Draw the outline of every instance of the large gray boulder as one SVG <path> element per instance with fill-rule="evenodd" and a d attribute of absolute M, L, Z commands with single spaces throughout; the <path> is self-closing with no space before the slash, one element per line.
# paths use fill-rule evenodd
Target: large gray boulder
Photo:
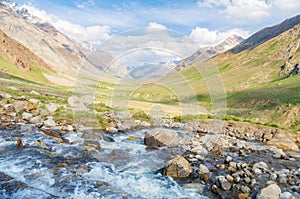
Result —
<path fill-rule="evenodd" d="M 151 130 L 150 130 L 145 133 L 144 143 L 148 146 L 160 147 L 165 146 L 170 147 L 174 147 L 178 145 L 178 133 L 175 131 L 170 129 L 156 128 Z"/>

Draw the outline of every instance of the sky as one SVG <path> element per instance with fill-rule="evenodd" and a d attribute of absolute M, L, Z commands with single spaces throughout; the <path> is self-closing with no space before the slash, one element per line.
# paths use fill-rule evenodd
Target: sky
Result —
<path fill-rule="evenodd" d="M 188 36 L 194 41 L 201 46 L 216 45 L 233 34 L 237 34 L 245 38 L 265 27 L 274 25 L 286 19 L 294 16 L 300 13 L 300 0 L 192 0 L 187 0 L 183 1 L 173 0 L 153 0 L 149 1 L 143 0 L 128 1 L 114 0 L 109 1 L 99 0 L 77 0 L 73 1 L 69 0 L 12 0 L 30 11 L 30 13 L 37 16 L 42 19 L 49 22 L 66 35 L 76 40 L 94 42 L 102 42 L 118 34 L 136 29 L 149 27 L 176 31 Z"/>

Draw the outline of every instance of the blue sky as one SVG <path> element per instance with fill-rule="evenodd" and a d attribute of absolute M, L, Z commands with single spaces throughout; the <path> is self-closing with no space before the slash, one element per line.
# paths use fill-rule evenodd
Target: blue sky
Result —
<path fill-rule="evenodd" d="M 98 40 L 102 41 L 122 32 L 138 28 L 152 27 L 161 28 L 166 28 L 180 32 L 190 37 L 196 42 L 203 46 L 216 44 L 233 34 L 237 34 L 246 37 L 262 28 L 276 24 L 287 18 L 300 14 L 300 0 L 195 0 L 177 1 L 173 0 L 161 1 L 157 0 L 151 1 L 140 0 L 130 1 L 74 0 L 76 1 L 66 0 L 45 0 L 41 1 L 35 0 L 15 0 L 15 2 L 25 7 L 33 14 L 51 23 L 58 29 L 70 37 L 75 39 L 93 42 Z"/>

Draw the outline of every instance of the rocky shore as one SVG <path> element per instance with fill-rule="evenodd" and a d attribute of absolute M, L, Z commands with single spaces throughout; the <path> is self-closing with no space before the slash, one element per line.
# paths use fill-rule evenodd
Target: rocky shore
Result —
<path fill-rule="evenodd" d="M 300 143 L 300 137 L 284 130 L 275 128 L 233 121 L 195 120 L 185 123 L 175 122 L 171 120 L 163 120 L 153 123 L 146 121 L 134 119 L 123 121 L 114 111 L 106 111 L 101 114 L 108 125 L 105 129 L 97 129 L 75 124 L 72 118 L 58 118 L 55 113 L 60 109 L 72 110 L 74 103 L 74 99 L 69 99 L 67 104 L 44 103 L 37 99 L 24 97 L 14 97 L 8 94 L 1 94 L 0 113 L 2 129 L 13 129 L 18 128 L 23 131 L 38 129 L 58 143 L 62 143 L 71 145 L 75 142 L 70 135 L 79 133 L 84 141 L 85 149 L 88 155 L 95 150 L 101 149 L 100 140 L 114 141 L 110 135 L 121 133 L 128 133 L 137 130 L 145 129 L 144 143 L 146 148 L 150 150 L 159 150 L 166 147 L 176 149 L 174 153 L 176 157 L 168 162 L 166 162 L 166 166 L 157 171 L 164 175 L 171 176 L 183 186 L 188 188 L 197 190 L 204 195 L 213 198 L 256 198 L 285 199 L 300 198 L 300 155 L 299 151 Z M 24 148 L 22 138 L 15 138 L 16 147 Z M 42 139 L 35 143 L 41 148 L 46 147 Z M 221 128 L 217 130 L 214 129 L 214 122 L 221 124 Z M 86 103 L 82 103 L 81 109 L 88 110 Z M 128 140 L 134 140 L 137 138 L 128 136 Z M 1 174 L 5 179 L 11 179 Z"/>

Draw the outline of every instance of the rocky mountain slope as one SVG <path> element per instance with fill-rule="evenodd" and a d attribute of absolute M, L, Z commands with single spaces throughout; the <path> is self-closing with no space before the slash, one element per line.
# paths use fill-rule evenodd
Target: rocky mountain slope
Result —
<path fill-rule="evenodd" d="M 46 63 L 40 58 L 33 53 L 27 48 L 17 42 L 9 37 L 4 32 L 0 31 L 0 54 L 1 64 L 0 71 L 6 73 L 33 81 L 41 83 L 49 83 L 43 74 L 49 74 L 54 73 L 50 66 Z"/>
<path fill-rule="evenodd" d="M 232 35 L 219 44 L 215 46 L 214 46 L 203 47 L 201 48 L 191 56 L 187 58 L 182 61 L 175 67 L 177 71 L 183 70 L 183 69 L 193 65 L 196 61 L 199 65 L 200 62 L 205 60 L 216 55 L 224 52 L 236 46 L 245 40 L 241 37 L 237 35 Z"/>
<path fill-rule="evenodd" d="M 258 39 L 246 50 L 238 52 L 234 50 L 228 51 L 216 56 L 209 60 L 197 66 L 199 72 L 200 70 L 207 65 L 213 64 L 217 67 L 226 91 L 227 113 L 233 115 L 255 121 L 267 122 L 274 123 L 289 128 L 300 131 L 300 83 L 299 79 L 300 49 L 300 25 L 298 21 L 298 24 L 276 36 L 268 40 L 265 39 L 269 37 L 267 33 L 263 43 L 258 44 L 260 39 L 254 36 L 262 33 L 260 31 L 246 41 L 254 41 L 253 37 Z M 182 74 L 189 79 L 190 83 L 196 91 L 200 104 L 205 104 L 210 103 L 210 95 L 204 79 L 201 79 L 201 75 L 192 67 L 182 71 Z M 269 29 L 278 33 L 285 29 L 280 25 L 285 24 L 293 24 L 299 19 L 299 15 Z M 276 27 L 280 28 L 277 31 Z"/>
<path fill-rule="evenodd" d="M 60 84 L 72 84 L 72 83 L 83 63 L 89 63 L 85 56 L 74 41 L 70 39 L 55 29 L 52 25 L 29 14 L 26 9 L 22 9 L 15 4 L 7 1 L 0 1 L 0 28 L 4 33 L 24 46 L 39 57 L 44 60 L 47 65 L 58 74 L 54 75 L 46 74 L 46 77 L 52 82 Z"/>
<path fill-rule="evenodd" d="M 254 34 L 250 37 L 242 42 L 237 46 L 232 49 L 231 48 L 231 52 L 236 53 L 238 53 L 244 50 L 251 49 L 252 49 L 268 40 L 273 38 L 288 30 L 292 28 L 296 25 L 300 23 L 300 15 L 297 15 L 297 16 L 287 19 L 281 23 L 271 27 L 267 27 L 261 30 Z"/>

